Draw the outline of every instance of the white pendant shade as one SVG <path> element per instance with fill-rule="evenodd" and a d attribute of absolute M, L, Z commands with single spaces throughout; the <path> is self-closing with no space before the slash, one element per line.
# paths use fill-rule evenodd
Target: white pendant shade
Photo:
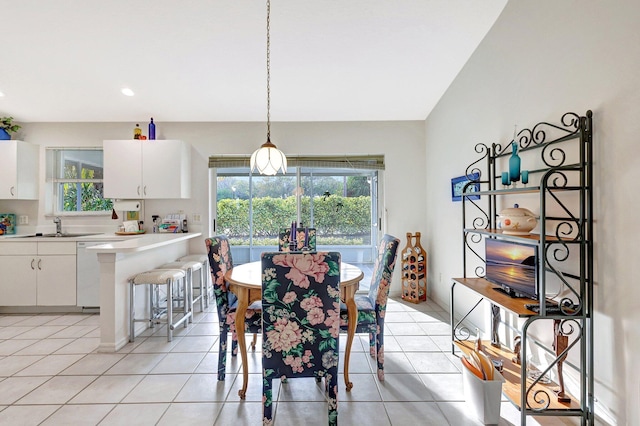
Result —
<path fill-rule="evenodd" d="M 276 175 L 279 170 L 281 170 L 283 174 L 286 173 L 287 167 L 287 161 L 285 155 L 274 145 L 268 141 L 252 154 L 250 161 L 250 167 L 252 171 L 257 170 L 260 174 L 269 176 Z"/>

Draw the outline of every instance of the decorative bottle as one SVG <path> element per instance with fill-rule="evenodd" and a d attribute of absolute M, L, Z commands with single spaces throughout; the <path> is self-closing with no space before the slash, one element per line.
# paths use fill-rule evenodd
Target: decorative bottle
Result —
<path fill-rule="evenodd" d="M 140 129 L 139 124 L 136 124 L 136 127 L 134 129 L 134 139 L 140 139 L 141 137 L 141 127 Z"/>
<path fill-rule="evenodd" d="M 509 160 L 509 177 L 512 182 L 516 182 L 520 180 L 520 172 L 521 160 L 517 153 L 518 146 L 516 142 L 512 140 L 511 146 L 512 144 L 512 154 Z"/>
<path fill-rule="evenodd" d="M 149 140 L 155 140 L 156 138 L 156 133 L 155 135 L 156 127 L 154 123 L 153 118 L 151 118 L 148 126 L 148 130 Z"/>

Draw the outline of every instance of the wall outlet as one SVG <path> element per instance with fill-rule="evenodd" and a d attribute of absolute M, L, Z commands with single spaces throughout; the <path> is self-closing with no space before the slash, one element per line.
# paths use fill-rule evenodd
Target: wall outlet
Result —
<path fill-rule="evenodd" d="M 193 214 L 192 216 L 192 220 L 194 224 L 198 224 L 201 223 L 201 215 L 199 214 Z"/>
<path fill-rule="evenodd" d="M 442 274 L 440 271 L 439 276 L 439 283 L 442 283 Z"/>
<path fill-rule="evenodd" d="M 19 225 L 27 225 L 29 223 L 28 216 L 26 215 L 20 215 L 19 218 Z"/>

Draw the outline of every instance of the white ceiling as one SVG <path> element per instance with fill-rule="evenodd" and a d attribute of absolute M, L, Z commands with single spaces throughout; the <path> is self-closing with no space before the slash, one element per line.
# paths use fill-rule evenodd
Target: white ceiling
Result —
<path fill-rule="evenodd" d="M 266 2 L 255 0 L 55 0 L 0 0 L 2 52 L 0 73 L 0 116 L 11 115 L 19 122 L 77 122 L 146 121 L 152 116 L 158 121 L 266 121 Z M 424 120 L 500 14 L 508 0 L 271 0 L 271 121 Z M 130 87 L 137 95 L 128 98 L 120 93 L 122 87 Z"/>

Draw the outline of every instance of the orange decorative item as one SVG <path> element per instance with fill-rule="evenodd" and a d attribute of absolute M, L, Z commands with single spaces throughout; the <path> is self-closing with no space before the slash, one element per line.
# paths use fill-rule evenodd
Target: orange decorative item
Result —
<path fill-rule="evenodd" d="M 485 377 L 482 371 L 474 365 L 472 363 L 466 356 L 461 356 L 460 358 L 463 365 L 466 368 L 474 375 L 482 380 L 485 380 Z"/>
<path fill-rule="evenodd" d="M 414 235 L 407 233 L 407 244 L 401 253 L 402 269 L 402 298 L 407 301 L 414 303 L 418 303 L 422 301 L 426 301 L 427 293 L 427 254 L 421 246 L 420 241 L 421 234 L 418 232 Z M 415 239 L 415 243 L 411 242 Z"/>

